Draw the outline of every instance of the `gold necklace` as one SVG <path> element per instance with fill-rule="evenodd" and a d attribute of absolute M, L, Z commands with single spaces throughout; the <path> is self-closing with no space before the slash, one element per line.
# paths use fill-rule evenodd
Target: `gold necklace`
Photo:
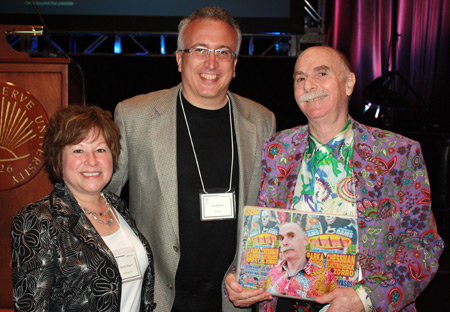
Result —
<path fill-rule="evenodd" d="M 92 216 L 98 223 L 109 226 L 114 222 L 113 218 L 110 205 L 104 196 L 102 192 L 101 194 L 102 198 L 105 200 L 105 204 L 107 208 L 105 211 L 106 212 L 100 212 L 97 216 L 97 213 L 89 211 L 86 207 L 81 206 L 81 203 L 78 203 L 85 213 Z M 105 221 L 99 219 L 99 215 L 101 217 L 107 214 L 108 214 L 110 218 L 107 222 L 103 222 Z"/>

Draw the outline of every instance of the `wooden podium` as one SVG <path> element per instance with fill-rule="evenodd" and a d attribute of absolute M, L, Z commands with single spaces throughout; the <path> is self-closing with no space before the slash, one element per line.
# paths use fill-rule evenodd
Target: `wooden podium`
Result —
<path fill-rule="evenodd" d="M 13 216 L 22 207 L 41 198 L 50 193 L 53 187 L 47 177 L 43 164 L 41 144 L 47 127 L 48 119 L 58 109 L 68 105 L 68 69 L 69 59 L 61 58 L 50 58 L 30 57 L 27 53 L 15 51 L 8 43 L 6 39 L 6 34 L 36 34 L 36 29 L 42 30 L 42 26 L 22 26 L 0 25 L 0 94 L 1 98 L 0 107 L 0 205 L 1 209 L 0 228 L 0 309 L 12 309 L 12 288 L 11 265 L 10 232 Z"/>

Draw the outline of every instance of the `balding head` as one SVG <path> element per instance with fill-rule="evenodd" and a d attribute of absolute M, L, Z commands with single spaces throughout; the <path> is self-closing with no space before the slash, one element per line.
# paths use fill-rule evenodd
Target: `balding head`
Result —
<path fill-rule="evenodd" d="M 288 262 L 290 261 L 294 261 L 306 258 L 306 248 L 308 241 L 308 237 L 304 229 L 297 223 L 285 223 L 280 227 L 279 236 L 281 246 L 280 247 L 280 251 Z"/>
<path fill-rule="evenodd" d="M 297 103 L 302 111 L 307 116 L 311 132 L 321 143 L 325 144 L 342 130 L 348 119 L 348 105 L 355 83 L 355 75 L 350 70 L 349 63 L 342 53 L 330 47 L 320 46 L 315 46 L 305 50 L 304 52 L 300 54 L 295 65 L 294 76 L 294 92 Z"/>
<path fill-rule="evenodd" d="M 322 53 L 326 53 L 328 58 L 334 62 L 332 63 L 338 64 L 339 68 L 340 68 L 340 72 L 344 80 L 352 71 L 350 64 L 346 56 L 341 52 L 331 47 L 327 46 L 314 46 L 308 48 L 301 53 L 298 57 L 297 62 L 301 61 L 301 58 L 310 55 L 316 55 Z M 295 77 L 295 71 L 294 73 L 294 79 Z"/>

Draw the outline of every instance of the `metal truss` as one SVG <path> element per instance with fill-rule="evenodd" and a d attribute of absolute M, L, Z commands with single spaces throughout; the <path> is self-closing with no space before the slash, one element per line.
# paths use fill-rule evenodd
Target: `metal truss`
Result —
<path fill-rule="evenodd" d="M 19 50 L 37 54 L 44 49 L 51 46 L 62 54 L 73 55 L 81 54 L 124 55 L 148 56 L 167 55 L 175 53 L 176 49 L 177 33 L 127 33 L 115 32 L 103 33 L 81 32 L 53 32 L 44 36 L 33 36 L 11 35 L 7 37 L 10 45 Z M 305 34 L 268 33 L 243 34 L 240 55 L 249 56 L 295 56 L 309 46 L 325 44 L 324 21 L 324 0 L 303 0 L 305 12 Z"/>

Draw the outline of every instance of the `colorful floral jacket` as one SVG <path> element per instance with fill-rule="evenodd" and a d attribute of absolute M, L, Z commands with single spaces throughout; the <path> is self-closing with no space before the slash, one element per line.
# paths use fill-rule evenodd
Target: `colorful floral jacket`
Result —
<path fill-rule="evenodd" d="M 397 134 L 363 125 L 350 118 L 355 132 L 353 160 L 353 183 L 355 190 L 358 219 L 359 261 L 361 266 L 363 279 L 361 283 L 368 293 L 375 311 L 416 311 L 415 300 L 427 286 L 437 272 L 439 258 L 443 250 L 444 242 L 437 232 L 435 221 L 431 209 L 430 188 L 427 173 L 419 143 Z M 262 152 L 262 163 L 263 171 L 258 203 L 261 206 L 290 209 L 297 179 L 303 156 L 308 140 L 308 126 L 299 126 L 275 134 L 264 142 Z"/>

